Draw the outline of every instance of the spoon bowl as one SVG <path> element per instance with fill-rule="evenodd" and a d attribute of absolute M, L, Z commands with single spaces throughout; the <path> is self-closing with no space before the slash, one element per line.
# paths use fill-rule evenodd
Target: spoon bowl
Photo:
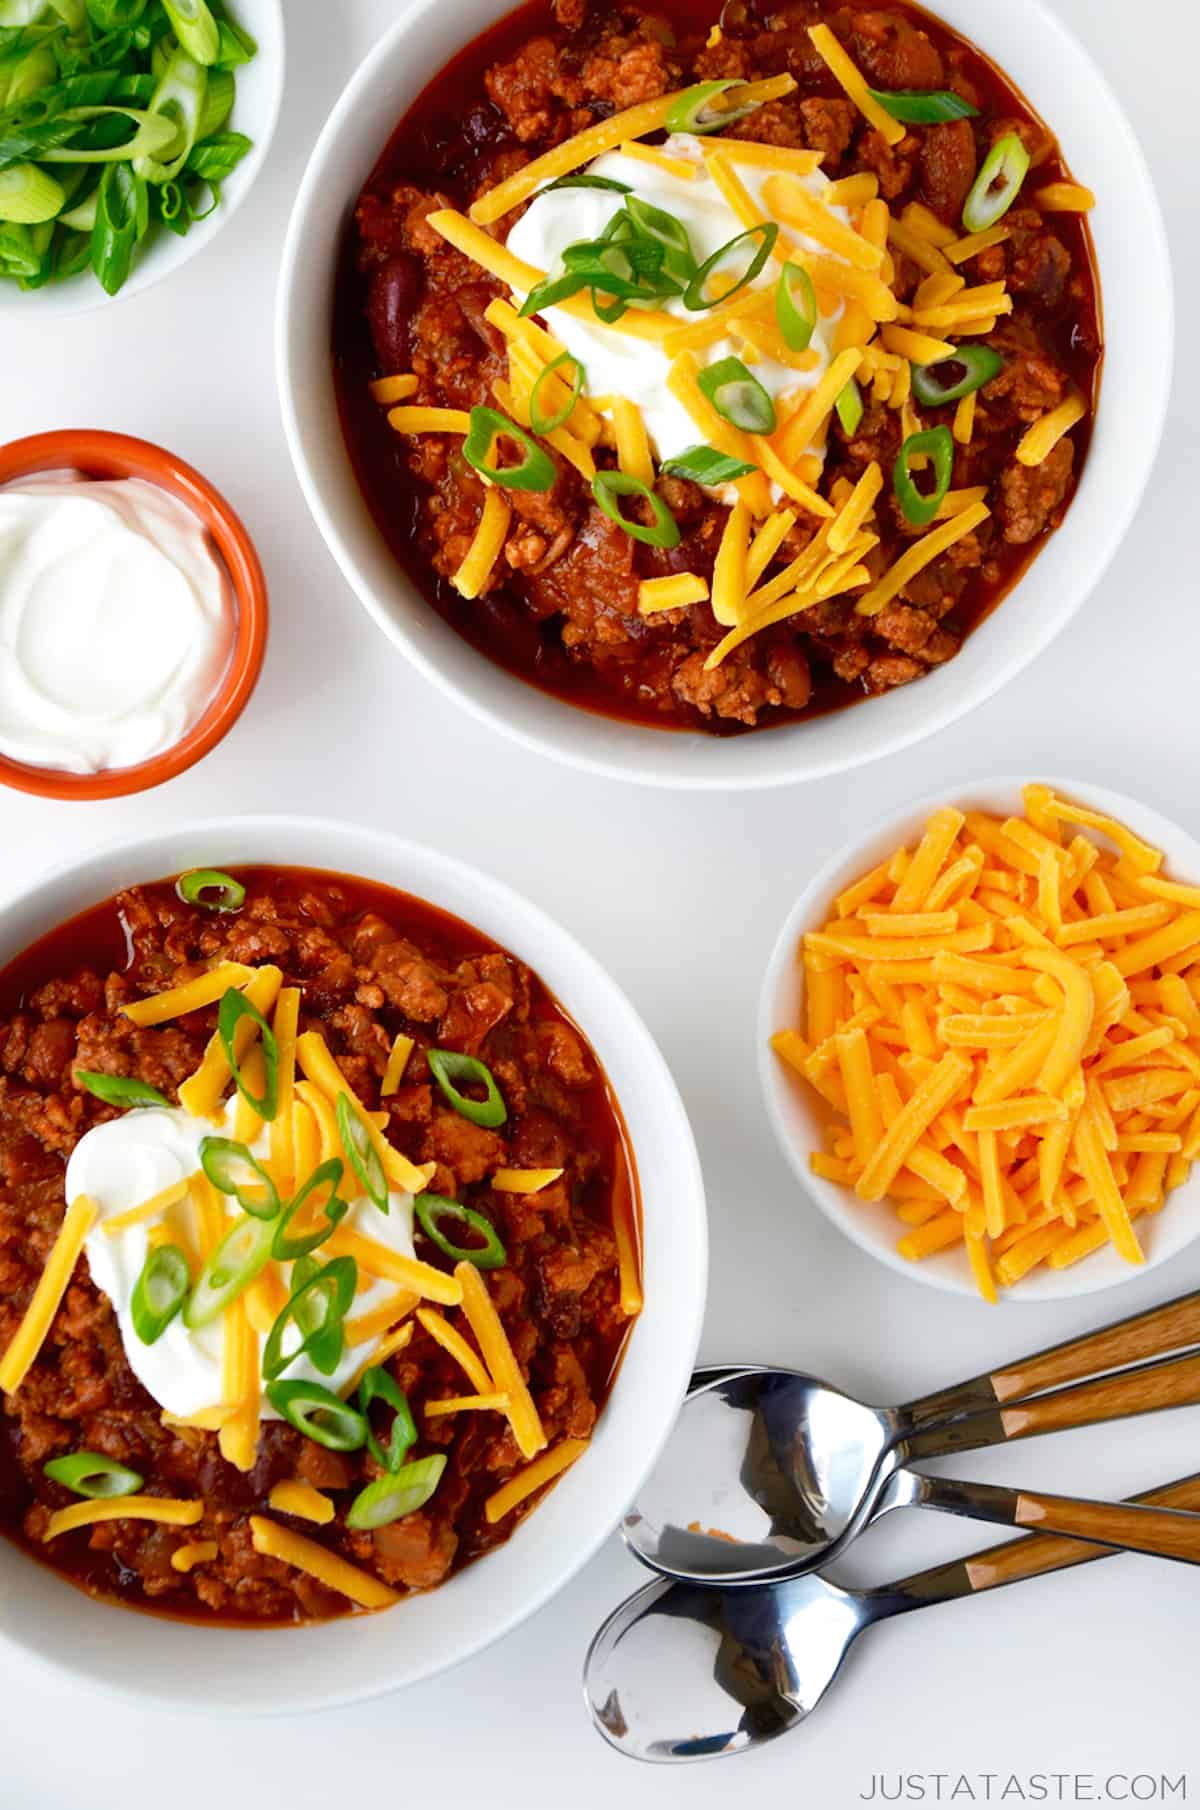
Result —
<path fill-rule="evenodd" d="M 660 1463 L 624 1522 L 623 1533 L 634 1555 L 654 1569 L 687 1582 L 736 1586 L 794 1574 L 812 1563 L 827 1561 L 862 1529 L 897 1461 L 891 1454 L 905 1427 L 894 1410 L 873 1408 L 802 1372 L 758 1369 L 718 1377 L 691 1393 Z"/>

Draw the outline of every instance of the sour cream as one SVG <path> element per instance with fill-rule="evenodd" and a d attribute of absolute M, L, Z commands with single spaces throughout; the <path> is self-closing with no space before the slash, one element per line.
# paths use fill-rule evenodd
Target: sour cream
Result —
<path fill-rule="evenodd" d="M 0 488 L 0 753 L 26 763 L 82 775 L 138 764 L 174 746 L 195 725 L 214 696 L 227 667 L 235 635 L 236 606 L 232 585 L 197 516 L 169 492 L 139 479 L 95 481 L 68 471 Z"/>
<path fill-rule="evenodd" d="M 143 1344 L 132 1326 L 132 1294 L 149 1252 L 148 1226 L 144 1221 L 108 1236 L 104 1222 L 125 1213 L 200 1171 L 199 1146 L 206 1136 L 233 1135 L 237 1097 L 227 1108 L 224 1128 L 179 1109 L 139 1108 L 93 1128 L 78 1143 L 67 1166 L 66 1199 L 86 1194 L 98 1203 L 99 1216 L 84 1245 L 92 1280 L 112 1302 L 130 1368 L 162 1409 L 184 1418 L 223 1402 L 223 1331 L 221 1321 L 192 1332 L 178 1314 L 154 1345 Z M 404 1256 L 414 1257 L 412 1196 L 393 1192 L 386 1217 L 365 1197 L 353 1204 L 341 1224 Z M 368 1348 L 347 1347 L 333 1376 L 319 1374 L 303 1357 L 293 1361 L 286 1376 L 319 1383 L 336 1393 L 352 1379 Z M 355 1300 L 348 1317 L 354 1319 L 386 1305 L 398 1293 L 396 1282 L 376 1279 Z M 260 1419 L 280 1418 L 263 1394 L 260 1404 Z M 265 1132 L 253 1150 L 260 1160 L 268 1153 L 269 1137 Z M 230 1224 L 240 1210 L 230 1201 Z"/>
<path fill-rule="evenodd" d="M 659 345 L 580 318 L 556 306 L 543 314 L 552 333 L 584 366 L 589 396 L 619 395 L 636 401 L 662 464 L 703 439 L 695 421 L 667 387 L 672 363 Z M 675 216 L 686 227 L 698 263 L 702 264 L 747 228 L 708 174 L 698 137 L 676 134 L 662 148 L 665 154 L 694 164 L 700 172 L 694 181 L 618 152 L 607 153 L 588 166 L 588 173 L 624 183 L 640 198 Z M 583 188 L 549 189 L 536 198 L 509 234 L 507 247 L 517 256 L 551 276 L 561 273 L 563 251 L 575 242 L 598 239 L 622 202 L 618 192 Z M 815 387 L 833 359 L 833 338 L 842 308 L 834 316 L 819 316 L 810 345 L 817 359 L 807 372 L 762 357 L 750 367 L 754 376 L 777 402 L 793 403 Z M 771 170 L 743 163 L 737 172 L 749 193 L 769 219 L 762 192 Z M 746 353 L 741 341 L 726 337 L 696 355 L 703 366 Z M 795 179 L 824 204 L 831 182 L 818 170 Z M 673 298 L 655 306 L 689 324 L 704 319 Z M 829 257 L 829 250 L 792 227 L 785 229 L 797 246 Z M 772 258 L 757 281 L 756 288 L 772 289 L 778 282 L 780 264 Z M 830 213 L 849 226 L 849 211 L 833 204 Z"/>

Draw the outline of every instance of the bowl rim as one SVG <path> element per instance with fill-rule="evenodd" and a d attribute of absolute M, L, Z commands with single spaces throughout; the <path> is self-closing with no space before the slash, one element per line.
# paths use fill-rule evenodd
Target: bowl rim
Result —
<path fill-rule="evenodd" d="M 684 1329 L 654 1361 L 668 1371 L 650 1435 L 642 1441 L 628 1479 L 628 1501 L 635 1498 L 664 1449 L 692 1375 L 706 1309 L 709 1266 L 707 1211 L 703 1171 L 687 1108 L 659 1045 L 626 993 L 594 955 L 541 906 L 485 870 L 438 848 L 369 825 L 302 813 L 229 813 L 179 827 L 146 830 L 58 863 L 0 903 L 0 965 L 28 946 L 24 936 L 9 953 L 6 943 L 13 914 L 33 911 L 44 896 L 67 887 L 75 893 L 72 912 L 111 895 L 103 876 L 128 865 L 131 872 L 177 855 L 183 843 L 199 852 L 219 839 L 277 837 L 294 847 L 317 842 L 334 853 L 357 841 L 386 852 L 386 862 L 401 870 L 435 870 L 437 879 L 422 896 L 461 916 L 459 907 L 441 902 L 436 894 L 466 893 L 483 922 L 508 915 L 523 925 L 519 944 L 510 932 L 503 946 L 540 973 L 536 951 L 548 945 L 555 964 L 605 999 L 614 1016 L 604 1036 L 609 1040 L 631 1033 L 639 1066 L 653 1079 L 655 1115 L 668 1119 L 675 1231 L 672 1253 L 684 1259 L 671 1273 L 672 1310 L 684 1309 Z M 53 1654 L 36 1648 L 0 1616 L 0 1654 L 9 1649 L 48 1674 L 80 1682 L 105 1695 L 201 1714 L 216 1712 L 245 1719 L 340 1707 L 385 1695 L 452 1669 L 508 1635 L 563 1590 L 617 1529 L 626 1499 L 594 1525 L 583 1542 L 541 1565 L 537 1588 L 510 1592 L 485 1629 L 429 1664 L 412 1658 L 397 1620 L 396 1667 L 357 1685 L 273 1688 L 272 1684 L 222 1696 L 220 1681 L 197 1699 L 182 1698 L 165 1683 L 125 1678 L 119 1665 L 91 1668 L 74 1653 L 68 1637 Z M 203 1623 L 144 1614 L 89 1599 L 50 1568 L 41 1568 L 63 1600 L 146 1626 L 181 1626 L 192 1637 L 210 1632 Z M 260 1642 L 290 1634 L 301 1652 L 301 1637 L 358 1625 L 353 1617 L 303 1628 L 238 1628 Z M 513 1540 L 465 1568 L 441 1588 L 470 1579 L 514 1547 L 523 1530 L 538 1528 L 536 1513 L 517 1529 Z M 38 1564 L 7 1539 L 0 1539 L 0 1553 L 21 1566 Z M 293 852 L 274 864 L 313 865 Z M 622 1386 L 619 1374 L 597 1430 Z M 416 1595 L 414 1602 L 435 1601 L 441 1589 Z M 597 1028 L 581 1022 L 583 1035 L 594 1044 Z M 404 891 L 406 885 L 393 878 L 380 883 Z M 387 1623 L 383 1616 L 367 1618 L 371 1626 Z M 634 1441 L 627 1435 L 620 1450 L 627 1453 Z M 360 872 L 334 865 L 325 872 Z"/>
<path fill-rule="evenodd" d="M 0 291 L 0 319 L 63 319 L 82 316 L 120 303 L 157 287 L 203 252 L 238 211 L 256 183 L 269 154 L 281 114 L 286 78 L 286 38 L 283 0 L 253 0 L 271 18 L 269 27 L 278 53 L 266 91 L 267 103 L 261 122 L 255 122 L 252 150 L 222 188 L 222 204 L 181 239 L 171 239 L 176 256 L 156 257 L 157 244 L 167 244 L 159 237 L 146 256 L 137 259 L 129 276 L 115 296 L 108 295 L 86 270 L 60 284 L 32 292 L 12 292 L 6 284 Z M 257 21 L 257 33 L 264 31 L 262 21 Z M 46 306 L 47 296 L 53 297 L 53 307 Z M 239 126 L 253 123 L 242 117 Z"/>
<path fill-rule="evenodd" d="M 1010 650 L 992 643 L 981 671 L 935 692 L 938 672 L 919 682 L 929 704 L 916 720 L 858 735 L 849 745 L 813 753 L 805 734 L 821 733 L 821 717 L 729 740 L 602 719 L 612 732 L 600 751 L 571 731 L 594 714 L 543 692 L 471 649 L 471 657 L 490 668 L 493 684 L 476 680 L 471 668 L 452 676 L 436 651 L 378 596 L 359 553 L 365 537 L 321 486 L 299 398 L 311 396 L 311 374 L 301 351 L 301 272 L 310 214 L 337 161 L 337 145 L 345 124 L 419 34 L 439 0 L 419 0 L 378 39 L 350 77 L 317 139 L 296 194 L 281 261 L 276 324 L 276 371 L 285 433 L 298 481 L 327 547 L 368 614 L 422 675 L 479 721 L 503 732 L 527 750 L 592 774 L 675 790 L 756 791 L 828 777 L 898 753 L 958 721 L 1031 665 L 1082 608 L 1110 566 L 1141 504 L 1161 445 L 1169 405 L 1175 352 L 1175 298 L 1165 223 L 1145 154 L 1108 79 L 1072 30 L 1040 0 L 1019 0 L 1005 9 L 1019 33 L 1021 11 L 1072 57 L 1081 77 L 1101 96 L 1112 142 L 1140 198 L 1146 257 L 1157 274 L 1145 289 L 1156 312 L 1154 364 L 1136 393 L 1141 413 L 1139 462 L 1104 511 L 1097 531 L 1073 541 L 1072 520 L 1082 524 L 1079 495 L 1063 524 L 989 620 L 996 620 L 1033 577 L 1040 559 L 1060 540 L 1071 547 L 1074 579 L 1048 595 Z M 1096 443 L 1108 433 L 1103 384 L 1089 467 L 1095 468 Z M 724 767 L 691 752 L 709 739 L 726 752 Z M 769 744 L 771 759 L 738 755 L 748 743 Z M 521 708 L 531 696 L 556 709 Z M 494 19 L 508 11 L 505 0 L 493 0 Z M 1106 344 L 1106 371 L 1112 371 L 1113 346 Z M 882 698 L 863 702 L 878 711 L 888 703 Z M 415 597 L 415 589 L 401 572 L 398 582 Z M 1101 304 L 1108 287 L 1101 271 Z"/>
<path fill-rule="evenodd" d="M 839 846 L 801 890 L 773 944 L 762 981 L 756 1018 L 756 1054 L 760 1090 L 775 1140 L 793 1174 L 826 1219 L 863 1252 L 910 1281 L 978 1302 L 980 1298 L 965 1256 L 957 1248 L 911 1264 L 895 1248 L 898 1233 L 893 1219 L 887 1239 L 873 1232 L 872 1207 L 856 1201 L 850 1191 L 813 1174 L 808 1163 L 811 1146 L 797 1137 L 788 1108 L 801 1101 L 806 1112 L 812 1104 L 770 1049 L 770 1039 L 779 1029 L 789 974 L 794 975 L 800 938 L 823 917 L 838 891 L 871 865 L 873 845 L 893 848 L 939 807 L 1004 796 L 1017 805 L 1030 777 L 1005 775 L 961 781 L 887 812 Z M 1090 1261 L 1055 1274 L 1041 1268 L 1019 1288 L 1000 1291 L 1002 1305 L 1035 1306 L 1097 1294 L 1132 1283 L 1174 1259 L 1200 1236 L 1200 1211 L 1192 1230 L 1173 1239 L 1157 1237 L 1143 1265 L 1122 1263 L 1111 1250 L 1095 1255 L 1112 1263 Z M 1065 797 L 1130 824 L 1157 846 L 1182 846 L 1200 874 L 1200 841 L 1180 824 L 1140 800 L 1086 780 L 1049 775 L 1037 779 Z M 1191 1188 L 1200 1202 L 1200 1181 L 1192 1181 L 1176 1192 L 1183 1196 Z"/>
<path fill-rule="evenodd" d="M 0 784 L 37 796 L 67 802 L 114 799 L 149 790 L 180 776 L 214 749 L 231 730 L 248 703 L 261 673 L 269 631 L 269 598 L 265 574 L 254 543 L 242 519 L 216 487 L 188 463 L 154 442 L 107 430 L 70 428 L 44 432 L 0 445 L 0 487 L 47 470 L 74 469 L 91 478 L 112 479 L 139 477 L 156 484 L 186 504 L 210 533 L 230 574 L 236 602 L 236 632 L 223 678 L 205 710 L 189 731 L 171 747 L 136 765 L 86 775 L 27 764 L 0 753 Z"/>

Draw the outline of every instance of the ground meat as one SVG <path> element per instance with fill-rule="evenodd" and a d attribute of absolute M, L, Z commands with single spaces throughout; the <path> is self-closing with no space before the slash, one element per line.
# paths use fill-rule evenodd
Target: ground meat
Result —
<path fill-rule="evenodd" d="M 752 636 L 713 668 L 709 663 L 723 632 L 707 602 L 643 617 L 638 606 L 643 581 L 689 572 L 710 585 L 729 510 L 710 493 L 672 476 L 655 485 L 681 532 L 674 548 L 639 545 L 594 505 L 589 485 L 555 448 L 555 484 L 545 492 L 511 492 L 512 520 L 500 555 L 469 609 L 451 585 L 478 531 L 486 493 L 453 436 L 419 435 L 365 459 L 381 519 L 393 542 L 412 540 L 410 569 L 444 617 L 485 652 L 547 690 L 651 724 L 734 734 L 888 689 L 947 659 L 1024 568 L 1030 543 L 1013 537 L 1042 516 L 1034 540 L 1061 520 L 1087 447 L 1087 423 L 1074 431 L 1076 451 L 1064 494 L 1043 511 L 1001 484 L 1025 427 L 1076 387 L 1092 389 L 1101 351 L 1085 227 L 1067 215 L 1043 216 L 1034 199 L 1038 185 L 1069 175 L 1048 132 L 1022 108 L 1018 94 L 961 38 L 902 0 L 728 0 L 727 5 L 636 7 L 618 0 L 554 0 L 525 42 L 515 30 L 492 65 L 463 66 L 441 140 L 423 111 L 417 129 L 403 128 L 358 206 L 356 257 L 376 353 L 367 370 L 347 356 L 338 378 L 412 369 L 421 380 L 419 403 L 461 409 L 495 403 L 495 384 L 507 376 L 506 350 L 487 312 L 500 289 L 428 227 L 433 207 L 468 209 L 480 195 L 579 131 L 619 111 L 699 81 L 755 81 L 788 73 L 797 88 L 738 121 L 733 135 L 765 146 L 819 150 L 827 177 L 871 174 L 896 220 L 917 205 L 960 234 L 964 204 L 985 154 L 1004 133 L 1018 132 L 1040 172 L 1004 219 L 1008 237 L 960 267 L 968 285 L 1005 281 L 1013 308 L 973 342 L 993 346 L 1005 365 L 978 398 L 972 439 L 955 453 L 954 487 L 984 489 L 999 531 L 970 539 L 906 586 L 882 619 L 866 622 L 845 599 L 809 608 Z M 843 92 L 808 36 L 815 22 L 827 21 L 872 85 L 885 90 L 952 89 L 977 110 L 970 118 L 909 127 L 890 145 Z M 830 421 L 820 490 L 857 479 L 873 460 L 890 474 L 901 442 L 901 411 L 868 397 L 866 417 L 852 434 Z M 873 523 L 880 542 L 863 561 L 875 579 L 918 537 L 887 492 Z M 911 306 L 928 269 L 893 244 L 885 275 L 898 301 Z M 475 1006 L 460 998 L 453 1026 L 463 1049 L 496 1003 L 483 994 Z M 775 563 L 795 557 L 818 524 L 803 513 Z M 953 408 L 924 407 L 923 426 L 951 425 Z M 16 1074 L 24 1032 L 17 1028 L 7 1062 Z M 602 470 L 616 461 L 604 440 L 592 450 Z M 628 498 L 628 517 L 650 523 L 645 503 Z M 505 239 L 517 210 L 489 230 Z"/>
<path fill-rule="evenodd" d="M 1005 540 L 1012 544 L 1026 545 L 1048 528 L 1061 507 L 1070 485 L 1074 458 L 1074 444 L 1069 438 L 1061 439 L 1041 465 L 1031 467 L 1015 462 L 1003 472 L 1000 482 L 1000 497 L 998 509 Z"/>
<path fill-rule="evenodd" d="M 615 1240 L 608 1226 L 615 1199 L 631 1194 L 620 1133 L 596 1059 L 529 970 L 466 927 L 383 889 L 274 870 L 244 875 L 249 897 L 239 915 L 221 918 L 182 903 L 170 884 L 130 890 L 44 949 L 38 983 L 0 983 L 0 1332 L 4 1350 L 26 1311 L 64 1216 L 63 1168 L 81 1135 L 116 1114 L 72 1079 L 77 1066 L 144 1079 L 170 1093 L 198 1066 L 215 1028 L 216 1007 L 146 1030 L 120 1014 L 126 998 L 149 996 L 217 961 L 257 951 L 302 990 L 300 1030 L 319 1029 L 367 1109 L 387 1112 L 386 1135 L 414 1161 L 436 1163 L 434 1191 L 460 1199 L 496 1226 L 507 1255 L 487 1283 L 551 1441 L 591 1432 L 624 1335 Z M 138 1471 L 148 1493 L 202 1500 L 203 1520 L 187 1530 L 127 1519 L 60 1536 L 49 1557 L 86 1590 L 176 1612 L 251 1621 L 313 1619 L 346 1612 L 342 1597 L 252 1548 L 248 1516 L 269 1511 L 272 1487 L 293 1478 L 324 1492 L 336 1509 L 328 1526 L 295 1525 L 401 1591 L 425 1590 L 507 1537 L 522 1511 L 493 1527 L 483 1512 L 487 1496 L 525 1461 L 496 1414 L 425 1419 L 424 1403 L 467 1391 L 462 1371 L 421 1324 L 389 1368 L 409 1396 L 420 1434 L 414 1457 L 444 1452 L 449 1465 L 428 1507 L 372 1534 L 349 1529 L 346 1511 L 379 1468 L 367 1452 L 334 1453 L 277 1420 L 261 1425 L 253 1469 L 246 1475 L 225 1461 L 214 1433 L 168 1426 L 130 1368 L 110 1301 L 92 1284 L 85 1258 L 77 1268 L 36 1363 L 0 1409 L 0 1528 L 39 1551 L 51 1513 L 73 1499 L 43 1472 L 48 1459 L 76 1449 L 97 1451 Z M 454 1111 L 433 1083 L 427 1053 L 435 1045 L 478 1055 L 498 1080 L 508 1117 L 489 1130 Z M 496 1192 L 490 1180 L 504 1166 L 560 1168 L 561 1179 L 529 1198 Z M 130 939 L 129 968 L 107 976 L 79 961 L 81 944 L 120 948 L 122 928 Z M 381 1100 L 381 1079 L 398 1033 L 415 1040 L 401 1088 Z M 184 1574 L 171 1563 L 179 1545 L 211 1539 L 218 1555 Z M 444 1271 L 453 1265 L 417 1224 L 417 1256 Z M 371 1411 L 385 1440 L 390 1410 Z"/>

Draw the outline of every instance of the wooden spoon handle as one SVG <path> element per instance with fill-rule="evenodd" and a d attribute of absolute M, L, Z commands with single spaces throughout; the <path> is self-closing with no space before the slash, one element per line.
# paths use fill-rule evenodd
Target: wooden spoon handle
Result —
<path fill-rule="evenodd" d="M 1194 1564 L 1200 1564 L 1200 1514 L 1132 1504 L 1111 1504 L 1018 1492 L 1015 1524 Z"/>
<path fill-rule="evenodd" d="M 1194 1293 L 994 1372 L 990 1379 L 996 1400 L 1002 1403 L 1194 1345 L 1200 1345 L 1200 1293 Z"/>
<path fill-rule="evenodd" d="M 1167 1360 L 1028 1400 L 1000 1410 L 1000 1419 L 1006 1439 L 1016 1439 L 1148 1413 L 1162 1409 L 1200 1404 L 1200 1355 Z"/>
<path fill-rule="evenodd" d="M 1010 1541 L 974 1555 L 964 1562 L 972 1591 L 979 1592 L 1113 1556 L 1112 1548 L 1086 1544 L 1074 1539 L 1047 1534 L 1036 1534 L 1026 1538 Z M 1194 1476 L 1135 1498 L 1140 1504 L 1200 1511 L 1200 1476 Z"/>

